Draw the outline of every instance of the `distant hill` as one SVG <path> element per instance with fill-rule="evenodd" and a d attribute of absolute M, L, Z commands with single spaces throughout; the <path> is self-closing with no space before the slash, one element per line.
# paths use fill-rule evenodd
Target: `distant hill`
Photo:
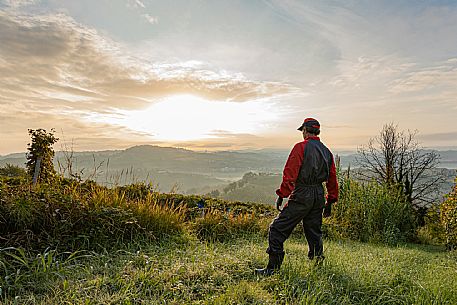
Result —
<path fill-rule="evenodd" d="M 199 152 L 177 148 L 144 145 L 129 148 L 125 150 L 115 150 L 84 152 L 57 152 L 54 161 L 55 166 L 58 171 L 68 175 L 70 164 L 73 173 L 82 173 L 82 178 L 90 178 L 104 184 L 126 184 L 135 181 L 147 181 L 158 185 L 158 190 L 166 192 L 172 189 L 184 193 L 190 190 L 198 193 L 201 189 L 205 190 L 219 186 L 242 177 L 244 173 L 251 171 L 258 172 L 281 172 L 285 159 L 284 155 L 262 152 L 225 151 L 217 152 Z M 0 167 L 8 163 L 13 165 L 24 166 L 26 161 L 25 154 L 17 153 L 0 157 Z"/>
<path fill-rule="evenodd" d="M 282 179 L 282 174 L 258 173 L 248 172 L 240 180 L 236 181 L 212 191 L 207 194 L 212 197 L 215 197 L 233 201 L 254 202 L 270 204 L 274 203 L 277 197 L 274 191 L 280 186 Z"/>
<path fill-rule="evenodd" d="M 73 152 L 72 156 L 67 152 L 56 152 L 55 166 L 58 171 L 67 175 L 69 166 L 71 163 L 73 173 L 81 173 L 82 178 L 90 178 L 104 184 L 127 184 L 136 181 L 144 181 L 151 182 L 156 185 L 159 191 L 166 192 L 173 190 L 182 193 L 206 193 L 216 189 L 222 189 L 232 182 L 242 179 L 243 175 L 249 172 L 258 173 L 271 173 L 271 177 L 262 177 L 268 181 L 274 181 L 274 188 L 278 187 L 276 180 L 281 174 L 290 150 L 270 149 L 236 151 L 198 152 L 179 148 L 163 147 L 147 145 L 133 147 L 123 150 L 113 150 L 86 152 Z M 457 168 L 457 150 L 449 150 L 447 151 L 438 151 L 441 157 L 441 166 L 453 169 Z M 0 167 L 8 163 L 20 166 L 25 166 L 25 153 L 16 153 L 0 157 Z M 341 163 L 344 169 L 350 164 L 352 168 L 356 168 L 355 155 L 347 152 L 341 152 Z M 226 199 L 237 200 L 236 194 L 227 195 Z M 253 188 L 248 191 L 237 190 L 239 192 L 255 192 Z M 272 198 L 263 197 L 267 202 Z M 257 184 L 256 189 L 261 187 Z M 259 194 L 263 193 L 259 190 Z"/>

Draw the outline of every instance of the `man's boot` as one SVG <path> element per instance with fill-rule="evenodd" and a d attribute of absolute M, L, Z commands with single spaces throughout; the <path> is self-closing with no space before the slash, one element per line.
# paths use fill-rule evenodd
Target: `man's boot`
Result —
<path fill-rule="evenodd" d="M 277 271 L 279 270 L 284 258 L 284 253 L 278 254 L 269 253 L 269 261 L 267 267 L 262 269 L 255 269 L 255 273 L 258 275 L 269 276 L 273 274 Z"/>

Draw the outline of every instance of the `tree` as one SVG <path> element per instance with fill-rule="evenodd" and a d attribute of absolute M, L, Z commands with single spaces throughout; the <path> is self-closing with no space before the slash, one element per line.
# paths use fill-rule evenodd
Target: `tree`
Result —
<path fill-rule="evenodd" d="M 55 154 L 52 145 L 59 140 L 54 135 L 55 131 L 53 128 L 49 133 L 44 129 L 29 129 L 28 132 L 31 137 L 31 144 L 29 143 L 27 148 L 28 152 L 26 156 L 27 160 L 26 166 L 28 175 L 32 177 L 34 176 L 36 170 L 38 170 L 38 181 L 50 182 L 56 175 L 53 163 L 53 159 Z M 38 169 L 37 167 L 37 163 L 39 163 Z"/>
<path fill-rule="evenodd" d="M 439 163 L 439 155 L 434 151 L 427 151 L 423 149 L 415 139 L 417 132 L 405 131 L 399 131 L 397 126 L 392 123 L 384 125 L 379 135 L 369 140 L 368 144 L 358 149 L 357 161 L 360 167 L 359 175 L 364 179 L 369 180 L 375 179 L 379 184 L 385 184 L 393 189 L 401 191 L 406 201 L 410 203 L 419 213 L 421 220 L 425 214 L 427 209 L 437 200 L 437 196 L 440 184 L 444 181 L 444 177 L 436 170 Z"/>

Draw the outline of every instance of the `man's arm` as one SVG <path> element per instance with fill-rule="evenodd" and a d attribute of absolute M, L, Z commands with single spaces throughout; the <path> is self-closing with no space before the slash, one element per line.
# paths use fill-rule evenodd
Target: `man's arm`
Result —
<path fill-rule="evenodd" d="M 295 145 L 290 153 L 287 161 L 283 171 L 283 179 L 280 188 L 275 191 L 277 195 L 282 198 L 287 198 L 292 192 L 295 186 L 295 183 L 298 177 L 302 163 L 303 163 L 305 142 L 300 142 Z"/>
<path fill-rule="evenodd" d="M 332 161 L 332 163 L 330 169 L 329 178 L 326 184 L 328 194 L 327 195 L 327 204 L 331 204 L 337 202 L 338 200 L 339 193 L 338 188 L 338 183 L 336 173 L 336 169 L 334 160 L 333 155 L 331 155 Z"/>

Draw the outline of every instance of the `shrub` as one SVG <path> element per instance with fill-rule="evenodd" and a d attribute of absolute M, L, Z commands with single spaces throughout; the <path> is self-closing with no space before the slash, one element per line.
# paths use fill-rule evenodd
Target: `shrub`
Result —
<path fill-rule="evenodd" d="M 26 177 L 27 175 L 27 173 L 25 169 L 16 165 L 12 165 L 7 163 L 4 167 L 0 167 L 0 176 L 9 177 Z"/>
<path fill-rule="evenodd" d="M 429 244 L 440 245 L 444 244 L 446 239 L 445 234 L 444 228 L 441 222 L 440 215 L 440 208 L 441 210 L 440 204 L 436 204 L 428 209 L 427 213 L 424 218 L 425 225 L 419 228 L 417 232 L 417 242 L 424 244 Z"/>
<path fill-rule="evenodd" d="M 89 249 L 97 247 L 113 247 L 120 243 L 128 243 L 142 238 L 155 239 L 185 232 L 184 221 L 186 211 L 185 206 L 161 205 L 156 201 L 154 196 L 147 197 L 143 200 L 130 200 L 115 190 L 109 189 L 90 182 L 80 183 L 73 180 L 64 180 L 49 185 L 43 183 L 32 189 L 28 183 L 12 184 L 7 180 L 1 179 L 0 184 L 0 230 L 4 238 L 0 241 L 0 246 L 14 246 L 40 250 L 49 247 L 62 247 L 67 250 L 84 248 Z"/>
<path fill-rule="evenodd" d="M 48 247 L 68 250 L 118 247 L 139 240 L 154 240 L 173 235 L 186 235 L 188 224 L 195 222 L 199 237 L 206 239 L 224 240 L 242 234 L 259 230 L 265 226 L 259 224 L 259 215 L 269 215 L 273 213 L 273 208 L 267 205 L 232 202 L 192 195 L 188 196 L 176 194 L 160 194 L 148 185 L 139 183 L 111 189 L 90 181 L 81 182 L 74 179 L 60 178 L 49 184 L 42 183 L 32 188 L 29 180 L 16 178 L 0 178 L 0 230 L 2 234 L 0 245 L 6 247 L 12 246 L 41 251 Z M 206 216 L 201 220 L 201 213 L 206 211 Z"/>
<path fill-rule="evenodd" d="M 446 196 L 446 200 L 441 204 L 441 210 L 440 217 L 441 223 L 444 229 L 446 241 L 446 245 L 448 249 L 457 249 L 457 177 L 455 180 L 455 184 L 452 191 Z"/>
<path fill-rule="evenodd" d="M 55 137 L 55 130 L 53 129 L 49 132 L 41 128 L 34 130 L 29 128 L 28 132 L 31 137 L 31 143 L 28 144 L 28 152 L 26 156 L 27 160 L 26 166 L 27 168 L 27 172 L 31 178 L 34 176 L 37 164 L 39 168 L 37 179 L 41 182 L 49 182 L 56 177 L 56 172 L 53 163 L 53 159 L 55 154 L 52 145 L 56 143 L 59 139 Z"/>
<path fill-rule="evenodd" d="M 340 191 L 339 202 L 334 206 L 331 219 L 325 220 L 324 231 L 328 236 L 339 238 L 348 238 L 361 241 L 381 242 L 389 244 L 395 244 L 402 241 L 412 240 L 415 234 L 416 224 L 415 213 L 412 207 L 404 200 L 404 196 L 400 193 L 386 186 L 380 185 L 374 182 L 366 183 L 362 183 L 347 177 L 340 180 Z"/>

